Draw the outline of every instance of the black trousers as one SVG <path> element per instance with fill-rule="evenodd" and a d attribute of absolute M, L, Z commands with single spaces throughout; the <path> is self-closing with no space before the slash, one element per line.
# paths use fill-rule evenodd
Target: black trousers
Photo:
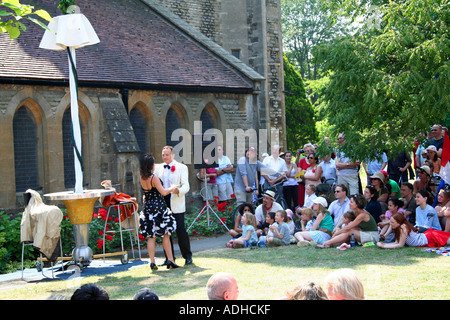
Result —
<path fill-rule="evenodd" d="M 185 213 L 178 213 L 173 215 L 176 221 L 176 232 L 179 246 L 181 254 L 184 259 L 192 259 L 192 254 L 190 245 L 190 241 L 185 225 L 184 217 Z M 164 197 L 167 206 L 170 208 L 170 194 Z M 172 236 L 170 236 L 170 241 L 173 255 L 175 261 L 175 254 L 173 244 Z M 164 250 L 164 252 L 167 261 L 167 256 Z"/>
<path fill-rule="evenodd" d="M 286 202 L 290 210 L 291 209 L 294 213 L 295 211 L 295 207 L 299 206 L 298 205 L 298 185 L 294 185 L 296 186 L 283 186 L 283 195 Z"/>

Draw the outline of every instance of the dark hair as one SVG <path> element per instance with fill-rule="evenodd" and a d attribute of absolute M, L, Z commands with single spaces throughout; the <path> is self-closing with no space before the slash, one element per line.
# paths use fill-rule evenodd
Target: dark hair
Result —
<path fill-rule="evenodd" d="M 364 209 L 367 204 L 367 200 L 365 199 L 363 195 L 359 194 L 354 194 L 350 197 L 353 198 L 355 203 L 359 209 Z"/>
<path fill-rule="evenodd" d="M 354 211 L 352 210 L 350 210 L 346 212 L 342 215 L 347 218 L 351 221 L 355 220 L 356 216 Z"/>
<path fill-rule="evenodd" d="M 414 188 L 412 184 L 408 182 L 405 182 L 401 185 L 403 186 L 407 186 L 408 188 L 408 190 L 409 188 L 412 192 Z"/>
<path fill-rule="evenodd" d="M 318 154 L 317 157 L 315 152 L 313 152 L 307 157 L 312 156 L 313 156 L 316 162 L 319 162 L 319 158 Z"/>
<path fill-rule="evenodd" d="M 378 192 L 375 187 L 371 185 L 367 185 L 366 187 L 369 191 L 372 196 L 371 200 L 374 201 L 376 201 L 377 200 L 379 196 Z"/>
<path fill-rule="evenodd" d="M 145 179 L 151 176 L 152 174 L 153 167 L 155 163 L 155 158 L 149 153 L 142 155 L 142 157 L 140 163 L 140 174 L 143 179 Z"/>
<path fill-rule="evenodd" d="M 389 202 L 389 201 L 393 203 L 395 207 L 396 205 L 398 208 L 402 208 L 404 204 L 402 200 L 395 198 L 391 198 L 387 201 Z"/>
<path fill-rule="evenodd" d="M 249 207 L 250 208 L 250 212 L 253 214 L 255 214 L 254 209 L 252 204 L 248 203 L 242 203 L 240 206 L 239 204 L 238 211 L 241 216 L 245 213 L 243 212 L 245 207 Z"/>
<path fill-rule="evenodd" d="M 155 291 L 148 288 L 143 288 L 136 292 L 136 293 L 133 298 L 133 300 L 159 300 L 159 298 Z"/>
<path fill-rule="evenodd" d="M 96 285 L 92 284 L 86 284 L 84 285 L 83 285 L 74 292 L 71 298 L 71 300 L 109 300 L 109 296 L 107 292 L 102 288 Z"/>
<path fill-rule="evenodd" d="M 273 212 L 271 212 L 267 213 L 268 217 L 269 215 L 271 219 L 274 220 L 275 218 L 275 214 L 277 213 Z"/>
<path fill-rule="evenodd" d="M 434 202 L 434 200 L 431 194 L 426 190 L 422 188 L 423 189 L 418 190 L 416 194 L 420 194 L 422 197 L 426 197 L 427 199 L 427 204 L 431 204 L 430 205 Z"/>
<path fill-rule="evenodd" d="M 339 184 L 337 185 L 336 186 L 336 187 L 340 187 L 344 192 L 345 190 L 347 197 L 348 195 L 348 189 L 346 185 L 344 184 Z"/>

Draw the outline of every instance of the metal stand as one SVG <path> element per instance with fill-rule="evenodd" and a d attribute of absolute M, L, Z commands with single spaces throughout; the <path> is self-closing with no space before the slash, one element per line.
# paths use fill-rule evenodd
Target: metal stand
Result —
<path fill-rule="evenodd" d="M 54 266 L 52 261 L 51 263 L 51 267 L 50 267 L 52 275 L 51 278 L 47 277 L 44 273 L 44 266 L 43 262 L 48 261 L 48 259 L 43 257 L 42 253 L 40 253 L 40 256 L 37 260 L 36 265 L 37 271 L 40 271 L 45 278 L 50 279 L 55 279 L 54 274 L 54 269 L 60 258 L 61 262 L 61 268 L 63 272 L 64 273 L 65 273 L 64 268 L 64 260 L 62 246 L 62 242 L 60 238 L 59 243 L 61 257 L 59 257 L 55 260 L 56 264 Z M 22 280 L 24 280 L 24 248 L 25 246 L 34 245 L 34 243 L 22 243 L 21 267 L 22 276 Z"/>
<path fill-rule="evenodd" d="M 204 189 L 200 190 L 202 191 L 204 190 L 206 194 L 205 199 L 206 197 L 206 203 L 203 207 L 200 212 L 194 220 L 187 230 L 188 232 L 190 229 L 203 213 L 205 210 L 207 219 L 208 227 L 210 226 L 210 217 L 209 215 L 210 211 L 214 214 L 221 225 L 227 229 L 227 231 L 230 231 L 228 227 L 224 224 L 220 218 L 211 206 L 210 207 L 209 201 L 209 197 L 207 183 L 206 173 L 205 171 L 205 176 L 203 180 L 205 185 Z"/>
<path fill-rule="evenodd" d="M 133 259 L 137 260 L 141 260 L 141 252 L 139 238 L 138 236 L 139 234 L 138 226 L 137 207 L 134 203 L 130 201 L 120 202 L 116 204 L 109 207 L 107 214 L 104 228 L 103 232 L 103 255 L 102 255 L 105 262 L 105 257 L 108 256 L 121 255 L 121 264 L 128 264 L 128 253 L 124 250 L 123 237 L 123 232 L 130 232 L 130 243 L 132 251 Z M 108 254 L 105 253 L 105 239 L 107 233 L 115 233 L 118 231 L 107 231 L 106 229 L 108 220 L 112 206 L 117 209 L 117 213 L 119 220 L 119 229 L 121 241 L 121 247 L 122 251 L 114 253 Z M 135 228 L 122 229 L 120 217 L 121 217 L 119 207 L 122 205 L 125 211 L 125 206 L 132 206 L 134 211 L 133 212 L 133 216 L 135 220 Z M 138 251 L 139 255 L 139 259 L 136 259 L 135 254 L 133 242 L 131 233 L 134 232 L 135 241 L 137 242 Z M 100 255 L 94 256 L 99 257 Z M 125 218 L 129 219 L 130 217 Z"/>

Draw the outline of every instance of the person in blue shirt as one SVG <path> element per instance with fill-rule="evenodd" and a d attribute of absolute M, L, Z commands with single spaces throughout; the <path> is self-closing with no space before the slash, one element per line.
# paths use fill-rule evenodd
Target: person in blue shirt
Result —
<path fill-rule="evenodd" d="M 227 247 L 234 248 L 251 247 L 257 245 L 258 239 L 255 228 L 254 229 L 255 221 L 255 216 L 249 212 L 245 212 L 242 217 L 241 220 L 243 224 L 242 229 L 242 236 L 236 239 L 232 239 L 227 243 Z"/>
<path fill-rule="evenodd" d="M 428 199 L 432 199 L 430 195 L 426 190 L 422 189 L 417 192 L 415 198 L 417 206 L 416 211 L 416 223 L 415 227 L 419 229 L 419 232 L 423 232 L 430 228 L 437 230 L 442 231 L 442 229 L 435 209 L 428 203 Z"/>

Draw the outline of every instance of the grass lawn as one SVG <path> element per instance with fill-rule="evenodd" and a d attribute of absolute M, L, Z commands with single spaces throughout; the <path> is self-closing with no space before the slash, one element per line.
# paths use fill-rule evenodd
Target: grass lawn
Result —
<path fill-rule="evenodd" d="M 323 285 L 323 280 L 328 273 L 339 268 L 352 268 L 360 277 L 364 285 L 366 298 L 377 300 L 419 300 L 423 299 L 440 300 L 450 300 L 450 284 L 448 273 L 450 258 L 426 252 L 424 248 L 405 248 L 394 250 L 382 250 L 376 247 L 359 247 L 342 251 L 334 249 L 318 249 L 311 247 L 299 248 L 293 245 L 287 247 L 258 249 L 230 249 L 226 248 L 206 251 L 194 255 L 194 265 L 177 269 L 169 270 L 162 268 L 152 274 L 147 265 L 124 272 L 113 273 L 106 275 L 59 281 L 49 281 L 37 283 L 27 283 L 10 287 L 6 284 L 0 284 L 0 299 L 44 299 L 53 294 L 61 294 L 68 297 L 81 285 L 87 283 L 94 283 L 106 289 L 112 300 L 130 300 L 138 289 L 145 287 L 153 288 L 162 300 L 206 300 L 205 284 L 211 275 L 220 271 L 231 272 L 236 278 L 240 289 L 239 299 L 275 300 L 284 296 L 287 291 L 303 281 L 311 280 Z"/>

